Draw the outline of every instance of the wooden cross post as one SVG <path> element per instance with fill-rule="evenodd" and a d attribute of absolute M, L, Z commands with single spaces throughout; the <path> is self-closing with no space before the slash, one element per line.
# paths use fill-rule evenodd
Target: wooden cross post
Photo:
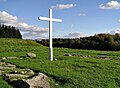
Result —
<path fill-rule="evenodd" d="M 49 57 L 50 61 L 53 61 L 53 53 L 52 40 L 52 22 L 63 22 L 61 21 L 63 20 L 59 19 L 52 18 L 52 9 L 49 9 L 49 18 L 45 17 L 38 17 L 39 20 L 48 21 L 49 21 L 49 40 L 50 44 L 49 49 Z"/>

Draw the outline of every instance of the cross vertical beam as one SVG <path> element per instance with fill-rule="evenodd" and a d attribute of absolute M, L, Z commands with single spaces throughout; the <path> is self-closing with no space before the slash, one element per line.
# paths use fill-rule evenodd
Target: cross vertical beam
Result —
<path fill-rule="evenodd" d="M 49 45 L 50 43 L 49 50 L 49 58 L 52 62 L 53 60 L 53 54 L 52 41 L 52 9 L 50 9 L 49 12 L 49 19 L 50 17 L 49 26 L 49 43 L 50 41 Z"/>
<path fill-rule="evenodd" d="M 61 21 L 63 20 L 59 19 L 52 18 L 52 9 L 49 9 L 49 18 L 45 17 L 38 17 L 39 20 L 49 21 L 49 40 L 50 44 L 49 49 L 49 57 L 50 61 L 53 61 L 53 53 L 52 40 L 52 25 L 53 21 L 56 22 L 63 22 Z"/>

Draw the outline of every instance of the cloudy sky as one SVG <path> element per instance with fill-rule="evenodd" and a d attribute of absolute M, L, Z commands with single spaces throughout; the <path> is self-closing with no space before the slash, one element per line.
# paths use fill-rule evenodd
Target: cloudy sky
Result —
<path fill-rule="evenodd" d="M 120 0 L 0 0 L 0 24 L 12 25 L 18 28 L 22 34 L 24 39 L 33 39 L 44 38 L 48 38 L 48 22 L 46 21 L 41 21 L 37 19 L 39 15 L 40 16 L 44 16 L 48 17 L 49 15 L 49 8 L 52 8 L 53 10 L 53 17 L 56 18 L 61 18 L 63 22 L 61 23 L 53 23 L 53 36 L 59 38 L 57 37 L 68 38 L 77 38 L 81 37 L 88 36 L 100 33 L 112 33 L 112 34 L 116 33 L 120 33 Z"/>

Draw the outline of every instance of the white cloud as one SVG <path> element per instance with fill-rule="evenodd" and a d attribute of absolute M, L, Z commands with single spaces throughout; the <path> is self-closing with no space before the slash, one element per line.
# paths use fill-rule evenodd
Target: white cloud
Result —
<path fill-rule="evenodd" d="M 80 16 L 86 16 L 86 14 L 82 12 L 81 12 L 77 15 Z"/>
<path fill-rule="evenodd" d="M 0 24 L 2 24 L 14 26 L 19 29 L 20 29 L 20 30 L 22 33 L 23 38 L 26 38 L 24 39 L 29 38 L 29 39 L 34 38 L 35 39 L 36 35 L 38 39 L 38 37 L 41 38 L 45 38 L 46 36 L 45 35 L 47 34 L 48 30 L 48 28 L 41 28 L 37 26 L 33 25 L 30 25 L 24 22 L 21 22 L 19 21 L 17 16 L 14 16 L 4 11 L 1 12 L 0 10 Z"/>
<path fill-rule="evenodd" d="M 85 37 L 86 35 L 84 33 L 80 32 L 73 32 L 75 33 L 70 33 L 64 36 L 64 38 L 76 38 Z"/>
<path fill-rule="evenodd" d="M 120 35 L 120 28 L 116 28 L 115 30 L 110 31 L 110 34 L 114 34 L 119 33 Z"/>
<path fill-rule="evenodd" d="M 13 16 L 4 11 L 0 12 L 0 23 L 12 23 L 12 24 L 16 22 L 18 21 L 16 20 L 18 20 L 16 16 Z"/>
<path fill-rule="evenodd" d="M 77 5 L 73 4 L 58 4 L 56 6 L 52 6 L 50 7 L 54 9 L 61 10 L 71 8 L 75 7 Z"/>
<path fill-rule="evenodd" d="M 120 19 L 117 21 L 120 22 Z"/>
<path fill-rule="evenodd" d="M 44 39 L 48 38 L 48 35 L 45 33 L 32 31 L 26 31 L 28 32 L 24 32 L 24 34 L 23 38 L 26 39 Z"/>
<path fill-rule="evenodd" d="M 109 3 L 99 5 L 99 8 L 102 9 L 120 9 L 120 3 L 117 2 L 119 1 L 112 1 L 108 2 Z"/>

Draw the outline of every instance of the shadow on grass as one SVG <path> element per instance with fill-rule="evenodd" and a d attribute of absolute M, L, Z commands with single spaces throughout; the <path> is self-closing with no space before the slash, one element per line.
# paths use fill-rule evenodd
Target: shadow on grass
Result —
<path fill-rule="evenodd" d="M 116 78 L 115 79 L 116 84 L 119 88 L 120 86 L 120 79 Z"/>
<path fill-rule="evenodd" d="M 22 80 L 17 80 L 12 82 L 11 81 L 11 85 L 14 87 L 12 88 L 30 88 L 30 85 L 25 82 Z"/>
<path fill-rule="evenodd" d="M 70 79 L 68 78 L 62 77 L 52 76 L 54 75 L 50 76 L 55 80 L 55 82 L 60 84 L 61 85 L 65 85 L 66 83 L 70 83 Z"/>

